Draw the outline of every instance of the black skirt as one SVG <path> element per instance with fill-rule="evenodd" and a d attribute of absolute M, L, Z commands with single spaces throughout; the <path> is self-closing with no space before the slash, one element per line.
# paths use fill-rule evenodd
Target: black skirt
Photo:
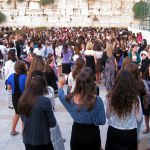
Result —
<path fill-rule="evenodd" d="M 95 63 L 94 56 L 86 56 L 88 55 L 85 56 L 86 60 L 86 67 L 90 67 L 93 71 L 94 74 L 95 72 Z"/>
<path fill-rule="evenodd" d="M 71 143 L 71 150 L 100 150 L 101 144 L 100 133 L 99 126 L 83 124 L 75 123 L 75 121 L 72 127 L 72 131 L 71 140 L 70 145 Z"/>
<path fill-rule="evenodd" d="M 36 145 L 25 144 L 25 146 L 26 150 L 54 150 L 51 142 L 50 144 L 46 145 L 40 145 L 34 146 Z"/>
<path fill-rule="evenodd" d="M 71 71 L 71 64 L 69 63 L 62 63 L 62 73 L 67 74 L 69 74 Z"/>
<path fill-rule="evenodd" d="M 126 130 L 122 130 L 114 128 L 110 126 L 108 128 L 107 134 L 107 138 L 106 143 L 105 150 L 137 150 L 137 129 L 135 128 L 136 129 Z"/>
<path fill-rule="evenodd" d="M 102 70 L 102 68 L 101 59 L 97 59 L 97 64 L 96 62 L 95 68 L 96 72 L 101 72 Z"/>

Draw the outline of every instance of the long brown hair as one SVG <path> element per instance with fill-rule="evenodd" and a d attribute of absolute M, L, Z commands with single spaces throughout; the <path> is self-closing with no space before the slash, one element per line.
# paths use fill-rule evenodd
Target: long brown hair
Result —
<path fill-rule="evenodd" d="M 86 106 L 88 109 L 88 111 L 91 111 L 94 106 L 96 99 L 96 85 L 90 72 L 84 71 L 82 70 L 76 77 L 76 83 L 75 88 L 73 94 L 73 95 L 78 94 L 80 95 L 79 101 L 80 101 L 82 105 L 80 106 L 82 107 Z"/>
<path fill-rule="evenodd" d="M 36 55 L 33 59 L 33 60 L 29 69 L 29 71 L 26 83 L 26 88 L 28 86 L 31 79 L 31 73 L 36 70 L 37 71 L 42 71 L 43 72 L 45 68 L 45 63 L 42 57 L 43 56 L 40 56 Z"/>
<path fill-rule="evenodd" d="M 50 65 L 53 61 L 53 58 L 47 58 L 45 64 L 45 71 L 50 72 L 53 70 L 51 68 Z"/>
<path fill-rule="evenodd" d="M 15 52 L 15 50 L 9 50 L 8 55 L 8 60 L 10 60 L 14 62 L 17 60 Z"/>
<path fill-rule="evenodd" d="M 16 62 L 14 68 L 15 68 L 15 72 L 18 74 L 27 74 L 27 67 L 25 63 L 23 61 L 19 60 L 17 61 Z"/>
<path fill-rule="evenodd" d="M 29 116 L 34 105 L 36 101 L 38 96 L 47 94 L 47 86 L 46 82 L 43 77 L 39 76 L 37 76 L 33 77 L 30 81 L 30 82 L 28 86 L 25 90 L 22 96 L 20 97 L 18 105 L 18 109 L 19 113 L 24 115 L 28 117 Z"/>
<path fill-rule="evenodd" d="M 124 118 L 128 116 L 131 112 L 133 108 L 134 104 L 136 105 L 138 101 L 137 102 L 138 89 L 137 89 L 135 77 L 134 78 L 133 74 L 128 71 L 124 70 L 121 70 L 119 74 L 118 73 L 115 82 L 115 84 L 112 90 L 108 95 L 108 98 L 110 106 L 112 109 L 112 111 L 116 113 L 119 117 L 120 118 Z"/>
<path fill-rule="evenodd" d="M 75 79 L 77 75 L 85 65 L 85 60 L 81 57 L 79 57 L 76 61 L 75 66 L 72 72 L 72 75 L 74 79 Z"/>
<path fill-rule="evenodd" d="M 131 58 L 127 56 L 127 57 L 124 58 L 123 62 L 122 69 L 126 69 L 124 68 L 133 61 L 132 60 Z"/>
<path fill-rule="evenodd" d="M 149 80 L 150 77 L 149 72 L 150 64 L 148 64 L 145 71 L 143 75 L 143 79 L 145 80 Z"/>

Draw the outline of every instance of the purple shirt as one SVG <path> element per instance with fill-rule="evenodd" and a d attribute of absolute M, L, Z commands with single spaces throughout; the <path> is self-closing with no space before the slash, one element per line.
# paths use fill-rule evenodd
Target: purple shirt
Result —
<path fill-rule="evenodd" d="M 71 49 L 68 48 L 68 52 L 65 54 L 63 49 L 62 52 L 63 58 L 62 63 L 70 63 L 72 53 Z"/>

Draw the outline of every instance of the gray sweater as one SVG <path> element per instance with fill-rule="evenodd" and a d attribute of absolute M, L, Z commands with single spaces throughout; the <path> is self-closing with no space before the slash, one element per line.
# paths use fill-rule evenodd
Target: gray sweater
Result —
<path fill-rule="evenodd" d="M 24 144 L 39 145 L 46 145 L 50 143 L 51 143 L 50 138 L 50 136 L 49 127 L 53 127 L 56 125 L 56 121 L 53 113 L 51 103 L 49 99 L 43 96 L 39 96 L 37 99 L 35 104 L 34 107 L 33 107 L 29 117 L 25 117 L 24 115 L 21 115 L 22 120 L 24 124 L 23 139 Z"/>

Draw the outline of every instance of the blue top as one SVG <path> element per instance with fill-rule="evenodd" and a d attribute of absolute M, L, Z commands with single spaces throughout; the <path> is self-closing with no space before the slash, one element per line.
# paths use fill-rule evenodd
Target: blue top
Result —
<path fill-rule="evenodd" d="M 25 88 L 26 81 L 27 75 L 25 74 L 21 74 L 19 77 L 19 84 L 20 90 L 23 94 L 23 92 Z M 16 73 L 14 73 L 10 75 L 7 80 L 7 84 L 11 86 L 12 90 L 12 94 L 14 94 L 15 85 L 14 84 L 14 74 Z"/>
<path fill-rule="evenodd" d="M 64 106 L 66 109 L 70 114 L 74 121 L 81 124 L 89 124 L 100 125 L 104 125 L 106 121 L 105 112 L 103 102 L 101 98 L 97 96 L 96 98 L 96 102 L 93 109 L 91 111 L 87 111 L 87 108 L 85 107 L 81 108 L 79 112 L 79 109 L 78 111 L 79 105 L 75 104 L 73 101 L 69 102 L 66 101 L 65 97 L 66 97 L 64 93 L 63 89 L 59 89 L 58 91 L 58 95 L 61 102 Z"/>
<path fill-rule="evenodd" d="M 46 145 L 50 143 L 51 143 L 50 138 L 50 133 L 49 129 L 50 127 L 54 127 L 56 125 L 56 121 L 52 110 L 52 107 L 50 99 L 43 96 L 38 96 L 34 105 L 29 116 L 30 117 L 27 117 L 22 114 L 21 113 L 21 118 L 24 124 L 23 136 L 23 140 L 24 144 L 39 145 Z"/>

